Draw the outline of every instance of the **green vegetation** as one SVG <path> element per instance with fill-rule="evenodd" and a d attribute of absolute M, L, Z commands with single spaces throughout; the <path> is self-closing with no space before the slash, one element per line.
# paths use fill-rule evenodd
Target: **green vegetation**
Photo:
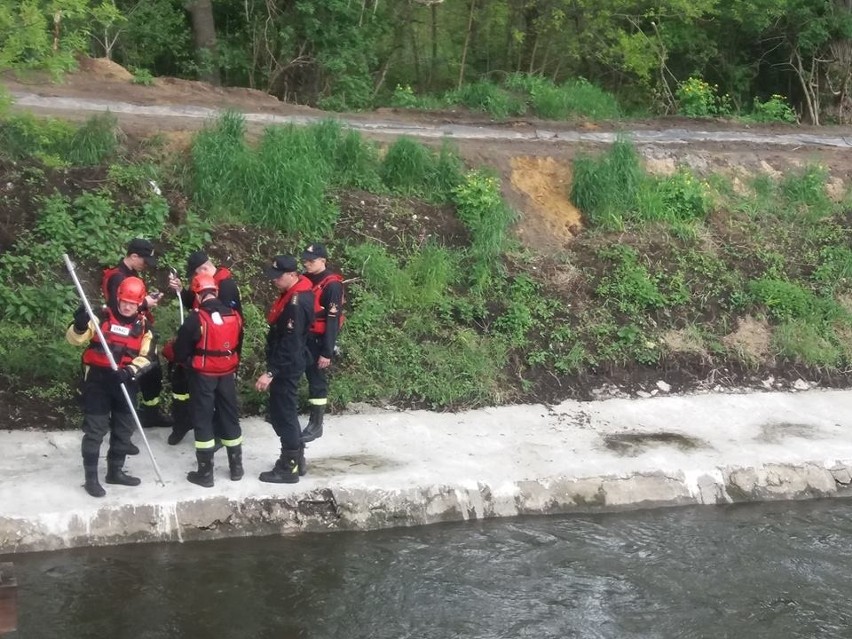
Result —
<path fill-rule="evenodd" d="M 347 321 L 340 339 L 342 355 L 334 369 L 333 403 L 365 401 L 450 409 L 532 398 L 569 396 L 578 381 L 619 371 L 628 375 L 647 367 L 681 367 L 695 375 L 721 367 L 758 371 L 796 366 L 798 370 L 842 376 L 852 363 L 852 237 L 846 217 L 849 203 L 828 198 L 825 168 L 810 165 L 777 180 L 761 174 L 735 188 L 723 175 L 696 176 L 684 166 L 665 176 L 648 175 L 630 141 L 620 140 L 601 155 L 576 158 L 571 197 L 584 214 L 587 228 L 563 254 L 545 256 L 522 248 L 510 237 L 514 215 L 501 197 L 499 178 L 482 170 L 466 170 L 451 146 L 431 149 L 404 137 L 383 149 L 330 121 L 306 128 L 272 127 L 250 142 L 241 116 L 230 112 L 197 134 L 187 153 L 164 161 L 149 144 L 131 158 L 112 119 L 98 118 L 78 126 L 11 115 L 0 122 L 1 162 L 25 195 L 3 191 L 0 202 L 6 211 L 27 213 L 0 260 L 0 377 L 10 389 L 53 388 L 39 398 L 68 406 L 79 354 L 64 346 L 63 333 L 78 299 L 61 266 L 61 254 L 72 253 L 95 296 L 101 267 L 116 262 L 129 236 L 153 237 L 163 248 L 162 266 L 181 265 L 190 251 L 226 237 L 229 259 L 242 290 L 248 332 L 240 385 L 246 412 L 261 412 L 262 397 L 250 385 L 263 368 L 264 313 L 274 293 L 258 271 L 269 256 L 320 238 L 331 246 L 334 264 L 347 276 Z M 167 301 L 157 314 L 158 329 L 166 337 L 177 327 L 176 307 Z M 763 330 L 761 348 L 751 348 L 738 332 L 749 321 Z M 182 209 L 176 212 L 164 196 L 186 188 Z M 165 277 L 151 273 L 152 286 Z"/>
<path fill-rule="evenodd" d="M 111 59 L 134 71 L 132 82 L 148 86 L 155 76 L 175 76 L 264 90 L 282 99 L 336 111 L 363 110 L 383 106 L 435 109 L 464 106 L 500 118 L 529 115 L 550 119 L 582 118 L 609 119 L 625 114 L 677 113 L 690 117 L 743 117 L 758 122 L 848 122 L 852 72 L 844 54 L 852 38 L 852 10 L 848 2 L 768 0 L 758 3 L 668 0 L 628 4 L 614 0 L 532 0 L 519 4 L 500 2 L 413 2 L 398 0 L 368 4 L 339 0 L 271 4 L 262 0 L 217 3 L 174 0 L 0 0 L 0 68 L 26 73 L 45 69 L 56 78 L 76 67 L 78 54 Z"/>

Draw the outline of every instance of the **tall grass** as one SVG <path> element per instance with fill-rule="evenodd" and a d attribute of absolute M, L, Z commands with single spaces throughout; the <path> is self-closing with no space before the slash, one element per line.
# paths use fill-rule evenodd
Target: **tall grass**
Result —
<path fill-rule="evenodd" d="M 242 180 L 242 172 L 251 155 L 244 141 L 245 131 L 245 120 L 243 115 L 229 111 L 222 115 L 212 127 L 207 127 L 195 136 L 192 148 L 192 185 L 196 202 L 212 214 L 227 213 L 237 206 L 241 196 Z"/>
<path fill-rule="evenodd" d="M 494 176 L 481 171 L 471 171 L 467 175 L 463 183 L 454 190 L 454 198 L 457 208 L 457 215 L 472 234 L 471 254 L 475 261 L 471 270 L 473 289 L 478 292 L 483 292 L 491 280 L 491 275 L 504 248 L 509 228 L 514 219 L 514 214 L 502 199 L 499 180 Z"/>
<path fill-rule="evenodd" d="M 585 215 L 591 225 L 614 229 L 621 228 L 626 214 L 636 209 L 638 196 L 646 178 L 638 154 L 632 144 L 623 139 L 618 139 L 606 153 L 599 157 L 581 156 L 574 160 L 571 200 Z"/>
<path fill-rule="evenodd" d="M 68 149 L 64 154 L 64 158 L 74 165 L 92 166 L 101 164 L 108 158 L 114 156 L 119 144 L 117 120 L 110 112 L 105 114 L 93 116 L 75 131 L 70 140 Z"/>
<path fill-rule="evenodd" d="M 459 89 L 446 93 L 445 100 L 449 103 L 457 103 L 474 110 L 484 111 L 496 119 L 501 119 L 511 116 L 523 115 L 527 109 L 523 100 L 495 84 L 484 80 L 480 80 L 463 86 Z"/>
<path fill-rule="evenodd" d="M 560 85 L 555 84 L 550 80 L 541 76 L 515 72 L 506 78 L 505 85 L 508 89 L 522 94 L 533 112 L 541 118 L 559 120 L 578 116 L 599 119 L 612 119 L 620 117 L 620 109 L 614 96 L 583 79 L 570 80 Z"/>
<path fill-rule="evenodd" d="M 16 115 L 4 119 L 0 124 L 0 157 L 16 160 L 34 157 L 50 165 L 76 165 L 91 166 L 101 164 L 114 155 L 119 144 L 117 123 L 114 116 L 108 113 L 94 116 L 78 127 L 66 122 L 52 118 L 37 118 L 30 114 Z"/>
<path fill-rule="evenodd" d="M 384 183 L 392 192 L 409 196 L 420 196 L 430 200 L 439 202 L 448 200 L 454 188 L 462 182 L 462 163 L 457 154 L 448 144 L 444 144 L 437 154 L 418 142 L 402 136 L 390 146 L 382 161 L 380 172 Z"/>

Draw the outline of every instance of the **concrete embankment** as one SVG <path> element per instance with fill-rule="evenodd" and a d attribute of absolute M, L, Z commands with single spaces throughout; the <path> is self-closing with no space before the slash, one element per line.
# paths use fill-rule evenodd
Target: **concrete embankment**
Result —
<path fill-rule="evenodd" d="M 459 413 L 402 412 L 373 409 L 327 417 L 325 436 L 308 447 L 309 474 L 294 486 L 259 483 L 256 475 L 273 464 L 279 446 L 270 426 L 259 419 L 244 419 L 246 477 L 240 482 L 229 481 L 224 451 L 217 453 L 216 486 L 208 490 L 188 483 L 184 474 L 195 466 L 191 437 L 175 448 L 166 445 L 167 429 L 146 430 L 166 483 L 160 486 L 145 454 L 129 459 L 128 469 L 144 480 L 139 488 L 106 485 L 107 497 L 94 500 L 83 491 L 78 432 L 0 431 L 0 553 L 148 541 L 176 541 L 312 531 L 368 529 L 504 516 L 616 510 L 668 506 L 844 496 L 852 493 L 852 391 L 810 391 L 793 393 L 714 394 L 502 407 Z"/>

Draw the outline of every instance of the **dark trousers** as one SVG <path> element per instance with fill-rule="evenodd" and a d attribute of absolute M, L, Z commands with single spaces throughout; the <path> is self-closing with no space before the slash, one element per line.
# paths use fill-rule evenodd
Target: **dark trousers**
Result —
<path fill-rule="evenodd" d="M 190 425 L 185 425 L 179 414 L 175 412 L 175 408 L 178 402 L 189 401 L 190 397 L 191 399 L 189 378 L 192 371 L 185 366 L 171 362 L 168 365 L 168 375 L 172 391 L 172 398 L 173 402 L 172 406 L 175 423 L 175 429 L 179 429 L 183 432 L 188 432 Z M 216 411 L 213 422 L 215 437 L 221 440 L 228 439 L 224 432 L 221 424 L 222 419 Z"/>
<path fill-rule="evenodd" d="M 235 373 L 219 376 L 212 376 L 190 371 L 189 376 L 190 410 L 197 449 L 213 448 L 215 436 L 219 436 L 225 446 L 235 446 L 241 443 L 241 429 L 239 421 L 239 409 Z"/>
<path fill-rule="evenodd" d="M 327 369 L 320 369 L 317 365 L 317 361 L 321 354 L 323 337 L 319 336 L 310 335 L 307 340 L 307 348 L 309 356 L 305 372 L 308 383 L 309 399 L 323 399 L 327 398 L 328 392 L 328 380 Z"/>
<path fill-rule="evenodd" d="M 276 377 L 272 380 L 269 390 L 270 421 L 276 434 L 279 438 L 284 449 L 292 450 L 300 448 L 301 429 L 298 418 L 298 382 L 301 376 L 295 377 Z"/>
<path fill-rule="evenodd" d="M 161 394 L 163 386 L 163 372 L 160 364 L 159 359 L 155 359 L 152 367 L 147 370 L 140 376 L 138 381 L 143 403 L 151 404 L 155 404 Z"/>
<path fill-rule="evenodd" d="M 110 433 L 108 456 L 123 456 L 131 451 L 131 437 L 134 431 L 135 423 L 119 383 L 111 370 L 98 367 L 90 367 L 82 385 L 82 403 L 84 416 L 82 425 L 83 435 L 81 449 L 84 459 L 95 460 L 99 457 L 100 448 L 105 435 Z M 138 389 L 135 383 L 125 384 L 131 401 L 135 402 Z"/>

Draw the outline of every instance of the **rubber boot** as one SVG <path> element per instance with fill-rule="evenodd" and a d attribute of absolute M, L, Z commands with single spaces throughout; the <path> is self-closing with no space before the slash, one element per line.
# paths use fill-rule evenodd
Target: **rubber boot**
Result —
<path fill-rule="evenodd" d="M 231 481 L 239 481 L 244 475 L 244 469 L 242 463 L 242 449 L 241 445 L 227 447 L 227 451 L 230 474 Z"/>
<path fill-rule="evenodd" d="M 299 482 L 299 449 L 291 450 L 284 449 L 272 470 L 261 473 L 259 477 L 260 481 L 270 483 L 286 483 L 290 484 Z"/>
<path fill-rule="evenodd" d="M 85 480 L 84 487 L 86 491 L 90 496 L 99 498 L 105 496 L 106 492 L 99 482 L 98 475 L 97 457 L 93 463 L 89 460 L 84 460 L 84 468 Z"/>
<path fill-rule="evenodd" d="M 305 446 L 303 442 L 300 447 L 299 452 L 298 463 L 299 469 L 298 473 L 300 477 L 307 475 L 307 466 L 305 456 Z"/>
<path fill-rule="evenodd" d="M 323 433 L 323 421 L 326 405 L 311 405 L 309 421 L 307 425 L 301 434 L 301 443 L 309 443 L 321 437 Z"/>
<path fill-rule="evenodd" d="M 160 408 L 159 404 L 151 405 L 142 404 L 138 412 L 140 421 L 143 427 L 147 428 L 166 427 L 173 427 L 173 421 L 170 416 L 163 414 Z"/>
<path fill-rule="evenodd" d="M 125 457 L 116 455 L 117 456 L 108 456 L 107 462 L 108 468 L 105 481 L 110 484 L 129 486 L 137 486 L 141 484 L 141 479 L 126 474 L 123 469 Z"/>
<path fill-rule="evenodd" d="M 179 399 L 173 399 L 171 409 L 173 423 L 172 430 L 167 439 L 168 445 L 176 445 L 181 442 L 184 438 L 192 429 L 190 418 L 189 400 Z"/>
<path fill-rule="evenodd" d="M 206 450 L 196 450 L 196 455 L 198 467 L 197 471 L 190 471 L 187 475 L 187 481 L 203 487 L 214 487 L 213 464 L 213 455 L 212 451 Z"/>

